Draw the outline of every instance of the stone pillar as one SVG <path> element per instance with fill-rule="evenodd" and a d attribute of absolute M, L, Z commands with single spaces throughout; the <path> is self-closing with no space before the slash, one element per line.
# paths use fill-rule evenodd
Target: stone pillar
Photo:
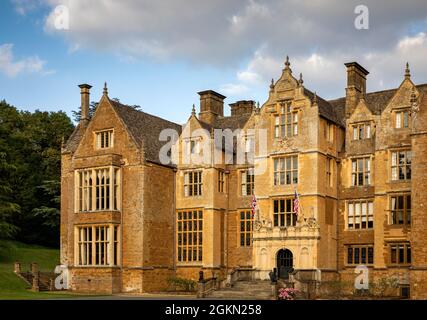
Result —
<path fill-rule="evenodd" d="M 197 298 L 204 298 L 205 296 L 205 282 L 204 280 L 200 280 L 198 283 L 197 294 Z"/>
<path fill-rule="evenodd" d="M 55 291 L 55 281 L 54 279 L 50 279 L 49 282 L 49 290 L 51 291 Z"/>
<path fill-rule="evenodd" d="M 14 271 L 16 274 L 20 274 L 22 270 L 21 269 L 21 263 L 17 261 L 14 263 Z"/>
<path fill-rule="evenodd" d="M 274 300 L 278 300 L 278 286 L 277 282 L 271 282 L 271 290 L 272 290 L 271 294 Z"/>
<path fill-rule="evenodd" d="M 38 292 L 39 290 L 39 276 L 38 267 L 37 263 L 32 263 L 31 266 L 31 272 L 33 277 L 32 282 L 32 290 Z"/>

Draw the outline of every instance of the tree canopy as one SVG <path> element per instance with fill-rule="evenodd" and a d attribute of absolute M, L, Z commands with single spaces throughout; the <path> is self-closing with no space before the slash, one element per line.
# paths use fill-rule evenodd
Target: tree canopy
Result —
<path fill-rule="evenodd" d="M 59 210 L 61 158 L 61 147 L 62 141 L 67 139 L 73 130 L 74 126 L 70 118 L 63 111 L 53 112 L 43 112 L 38 110 L 34 112 L 20 111 L 3 100 L 0 104 L 0 238 L 10 238 L 29 243 L 53 246 L 57 246 L 59 242 Z"/>

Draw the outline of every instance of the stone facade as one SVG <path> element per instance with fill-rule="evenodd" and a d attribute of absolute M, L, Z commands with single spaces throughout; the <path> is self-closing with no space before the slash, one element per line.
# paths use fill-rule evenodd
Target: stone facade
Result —
<path fill-rule="evenodd" d="M 231 116 L 224 116 L 223 96 L 211 90 L 200 92 L 200 112 L 198 116 L 194 107 L 187 123 L 181 126 L 147 114 L 109 99 L 106 87 L 92 120 L 88 118 L 89 85 L 81 85 L 82 103 L 82 120 L 62 150 L 61 240 L 61 262 L 70 268 L 70 289 L 78 291 L 109 292 L 145 292 L 166 290 L 169 277 L 179 277 L 197 280 L 202 269 L 208 278 L 213 274 L 224 280 L 230 270 L 241 269 L 258 279 L 268 279 L 270 271 L 276 267 L 280 276 L 302 272 L 322 275 L 323 280 L 354 281 L 355 265 L 368 265 L 371 282 L 386 277 L 396 276 L 401 287 L 410 287 L 411 298 L 427 299 L 427 237 L 423 228 L 427 221 L 424 205 L 427 176 L 427 168 L 423 156 L 427 151 L 427 85 L 413 85 L 407 65 L 404 78 L 399 88 L 378 92 L 366 93 L 366 79 L 369 72 L 356 62 L 348 63 L 346 97 L 327 101 L 304 87 L 302 76 L 295 78 L 287 58 L 280 79 L 271 82 L 268 100 L 260 107 L 252 101 L 241 101 L 231 104 Z M 165 129 L 174 129 L 176 134 L 171 153 L 176 162 L 164 162 L 159 156 L 165 142 L 159 142 L 159 133 Z M 232 131 L 237 137 L 228 145 L 214 135 L 218 129 Z M 254 151 L 254 161 L 238 161 L 239 145 Z M 217 161 L 216 155 L 225 158 L 231 154 L 232 162 Z M 99 168 L 107 170 L 109 176 L 103 180 Z M 255 194 L 256 210 L 250 208 Z M 110 204 L 103 207 L 98 204 L 100 200 Z M 295 215 L 297 193 L 299 211 Z M 93 206 L 87 209 L 85 202 L 90 201 Z"/>

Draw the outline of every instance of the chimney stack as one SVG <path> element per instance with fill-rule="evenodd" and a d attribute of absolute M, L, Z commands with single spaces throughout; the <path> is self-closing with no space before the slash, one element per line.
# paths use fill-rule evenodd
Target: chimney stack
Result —
<path fill-rule="evenodd" d="M 212 90 L 202 91 L 197 93 L 200 95 L 200 111 L 199 116 L 200 120 L 209 124 L 213 124 L 218 116 L 223 116 L 224 112 L 224 100 L 226 97 Z"/>
<path fill-rule="evenodd" d="M 90 120 L 89 110 L 90 98 L 90 89 L 93 87 L 87 84 L 81 84 L 79 86 L 81 90 L 81 112 L 80 123 L 84 126 L 86 126 Z"/>
<path fill-rule="evenodd" d="M 347 77 L 346 100 L 346 106 L 345 111 L 347 116 L 351 115 L 360 99 L 366 95 L 366 77 L 369 73 L 366 69 L 356 62 L 352 62 L 348 63 L 344 63 L 347 68 Z"/>
<path fill-rule="evenodd" d="M 252 113 L 255 108 L 255 101 L 251 100 L 241 100 L 234 103 L 230 104 L 229 105 L 231 109 L 231 116 L 235 116 L 244 114 L 248 114 Z"/>

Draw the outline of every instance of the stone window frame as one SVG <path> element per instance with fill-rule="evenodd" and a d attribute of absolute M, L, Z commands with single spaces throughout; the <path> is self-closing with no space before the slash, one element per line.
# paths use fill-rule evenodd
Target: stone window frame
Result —
<path fill-rule="evenodd" d="M 204 224 L 203 219 L 204 213 L 202 207 L 197 209 L 181 209 L 176 211 L 176 261 L 180 264 L 191 264 L 203 262 L 203 228 Z M 194 253 L 196 253 L 196 258 L 194 258 Z M 189 217 L 191 212 L 191 218 Z"/>
<path fill-rule="evenodd" d="M 351 124 L 350 123 L 352 141 L 357 141 L 371 139 L 372 137 L 372 122 L 370 121 L 361 121 L 363 122 L 359 122 Z"/>
<path fill-rule="evenodd" d="M 390 181 L 393 182 L 401 182 L 410 181 L 411 179 L 412 173 L 411 175 L 412 170 L 411 166 L 412 162 L 412 152 L 411 148 L 402 148 L 398 149 L 394 149 L 389 151 L 390 167 Z M 399 154 L 404 152 L 405 156 L 405 163 L 400 165 L 399 160 Z M 400 168 L 403 167 L 404 169 L 405 175 L 405 179 L 400 179 Z M 393 179 L 394 175 L 393 169 L 396 169 L 396 173 L 397 179 Z M 410 155 L 410 162 L 409 165 L 407 161 L 408 157 L 408 152 Z M 409 178 L 407 178 L 408 176 L 408 166 L 409 168 Z M 397 154 L 397 158 L 394 157 L 394 154 Z"/>
<path fill-rule="evenodd" d="M 412 250 L 410 241 L 392 241 L 394 242 L 389 242 L 387 243 L 388 251 L 388 265 L 391 266 L 410 266 L 412 262 Z M 403 251 L 400 250 L 403 249 Z"/>
<path fill-rule="evenodd" d="M 198 197 L 203 195 L 203 170 L 190 170 L 184 172 L 184 180 L 183 187 L 184 197 Z M 197 179 L 195 179 L 196 174 L 197 175 Z M 190 193 L 191 190 L 191 195 Z"/>
<path fill-rule="evenodd" d="M 239 170 L 240 190 L 241 197 L 242 196 L 249 196 L 253 195 L 254 191 L 254 185 L 255 179 L 254 168 L 248 168 L 243 170 Z"/>
<path fill-rule="evenodd" d="M 273 199 L 273 203 L 272 207 L 273 211 L 273 227 L 285 228 L 290 227 L 295 227 L 298 219 L 297 215 L 294 211 L 294 203 L 295 197 L 282 197 Z M 289 203 L 290 209 L 291 210 L 287 210 L 287 209 Z M 277 213 L 276 210 L 276 201 L 277 203 Z M 283 206 L 281 205 L 283 200 Z"/>
<path fill-rule="evenodd" d="M 324 131 L 324 137 L 326 141 L 332 143 L 334 142 L 335 134 L 335 127 L 334 123 L 328 120 L 325 120 Z"/>
<path fill-rule="evenodd" d="M 346 201 L 345 229 L 347 231 L 374 230 L 374 198 L 369 199 L 360 199 L 350 200 Z M 358 217 L 360 222 L 359 223 L 360 227 L 358 228 L 354 227 L 356 226 L 357 211 L 359 211 Z M 365 217 L 366 227 L 362 227 L 363 221 Z M 350 220 L 352 220 L 353 228 L 350 228 Z M 364 203 L 366 210 L 366 214 L 363 213 Z M 370 222 L 372 222 L 372 227 L 368 227 Z M 350 215 L 351 211 L 354 214 Z M 359 210 L 356 209 L 359 208 Z"/>
<path fill-rule="evenodd" d="M 238 246 L 243 248 L 246 247 L 252 247 L 253 229 L 254 218 L 252 214 L 252 211 L 248 209 L 242 209 L 238 210 L 238 228 L 237 226 L 238 234 Z"/>
<path fill-rule="evenodd" d="M 298 136 L 299 132 L 299 110 L 293 107 L 291 101 L 286 101 L 279 104 L 274 116 L 273 129 L 274 139 L 288 138 Z"/>
<path fill-rule="evenodd" d="M 218 169 L 217 172 L 217 191 L 220 193 L 226 193 L 226 174 L 224 170 L 220 169 Z"/>
<path fill-rule="evenodd" d="M 290 154 L 292 155 L 278 156 L 273 157 L 273 186 L 284 186 L 297 185 L 299 180 L 299 158 L 298 154 Z M 290 169 L 288 166 L 287 159 L 290 159 Z M 288 173 L 290 178 L 290 183 L 287 182 Z M 295 166 L 296 163 L 296 168 Z"/>
<path fill-rule="evenodd" d="M 371 155 L 367 156 L 365 155 L 363 156 L 359 156 L 350 158 L 351 163 L 350 172 L 351 173 L 350 178 L 350 183 L 351 187 L 369 186 L 372 185 L 372 164 L 373 160 Z M 360 168 L 359 169 L 360 160 L 363 160 L 363 167 L 361 171 Z M 363 183 L 361 185 L 359 182 L 360 174 L 362 174 Z M 354 163 L 356 163 L 356 167 L 355 168 Z M 367 178 L 368 182 L 366 184 L 366 180 Z M 365 162 L 368 160 L 370 162 Z"/>
<path fill-rule="evenodd" d="M 121 250 L 120 245 L 121 229 L 119 224 L 108 223 L 106 224 L 76 225 L 74 229 L 75 251 L 74 259 L 76 267 L 117 267 L 121 265 Z"/>
<path fill-rule="evenodd" d="M 121 211 L 121 187 L 122 183 L 121 178 L 122 173 L 120 167 L 116 166 L 102 166 L 75 170 L 75 198 L 74 213 L 111 211 Z M 100 171 L 107 172 L 107 176 L 103 175 L 104 180 L 103 184 L 98 174 Z M 101 204 L 101 199 L 105 200 Z M 99 185 L 97 182 L 99 178 Z"/>
<path fill-rule="evenodd" d="M 346 244 L 345 247 L 345 253 L 344 262 L 345 266 L 353 267 L 361 264 L 371 266 L 374 264 L 374 244 Z M 365 259 L 363 263 L 363 255 Z M 364 251 L 364 256 L 363 254 Z M 351 261 L 350 259 L 351 256 Z"/>
<path fill-rule="evenodd" d="M 412 205 L 411 192 L 409 191 L 405 192 L 394 193 L 389 195 L 389 206 L 388 225 L 391 227 L 400 227 L 411 228 L 411 217 Z M 393 210 L 393 198 L 398 198 L 402 196 L 403 204 L 402 208 L 399 207 Z M 398 221 L 399 212 L 401 212 L 402 218 L 403 223 L 394 223 L 394 221 Z M 410 199 L 409 204 L 410 202 L 410 208 L 408 211 L 408 199 Z M 400 202 L 396 199 L 395 201 L 396 205 Z"/>
<path fill-rule="evenodd" d="M 411 127 L 411 107 L 407 107 L 397 108 L 392 111 L 393 119 L 393 128 L 398 130 L 401 129 L 407 129 Z"/>
<path fill-rule="evenodd" d="M 114 128 L 110 128 L 108 129 L 98 130 L 94 131 L 94 141 L 95 149 L 97 150 L 101 150 L 110 149 L 114 147 Z M 106 146 L 104 145 L 109 144 Z"/>
<path fill-rule="evenodd" d="M 199 154 L 201 153 L 201 149 L 202 137 L 200 136 L 192 136 L 183 139 L 184 147 L 184 151 L 187 156 L 189 156 L 195 154 Z"/>

